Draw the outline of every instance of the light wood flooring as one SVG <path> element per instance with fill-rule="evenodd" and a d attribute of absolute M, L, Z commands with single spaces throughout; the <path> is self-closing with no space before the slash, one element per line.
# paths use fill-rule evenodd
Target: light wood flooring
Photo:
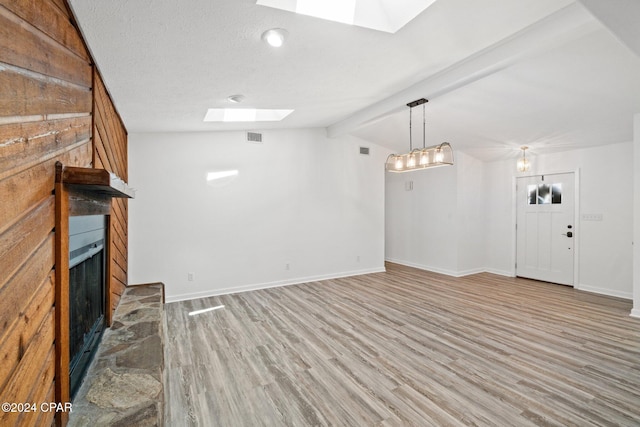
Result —
<path fill-rule="evenodd" d="M 587 426 L 640 425 L 640 320 L 629 317 L 631 301 L 591 294 L 558 285 L 486 274 L 454 278 L 387 263 L 388 272 L 167 304 L 166 388 L 167 426 L 450 426 L 463 425 L 492 426 Z M 188 312 L 221 305 L 225 308 L 193 316 Z"/>

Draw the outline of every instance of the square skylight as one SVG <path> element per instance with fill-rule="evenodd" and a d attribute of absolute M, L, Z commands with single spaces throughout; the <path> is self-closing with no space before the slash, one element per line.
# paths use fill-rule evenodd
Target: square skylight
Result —
<path fill-rule="evenodd" d="M 243 108 L 224 108 L 222 109 L 208 109 L 203 121 L 208 122 L 253 122 L 276 121 L 281 121 L 295 110 L 289 109 L 265 109 Z"/>
<path fill-rule="evenodd" d="M 337 22 L 349 24 L 391 33 L 395 33 L 437 0 L 257 0 L 256 4 Z"/>

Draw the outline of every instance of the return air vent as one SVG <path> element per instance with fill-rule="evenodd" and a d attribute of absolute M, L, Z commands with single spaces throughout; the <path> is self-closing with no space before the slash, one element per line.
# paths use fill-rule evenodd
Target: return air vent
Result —
<path fill-rule="evenodd" d="M 369 147 L 360 147 L 359 149 L 360 154 L 365 155 L 369 155 Z"/>
<path fill-rule="evenodd" d="M 262 143 L 262 135 L 261 133 L 253 132 L 247 132 L 247 142 L 258 143 Z"/>

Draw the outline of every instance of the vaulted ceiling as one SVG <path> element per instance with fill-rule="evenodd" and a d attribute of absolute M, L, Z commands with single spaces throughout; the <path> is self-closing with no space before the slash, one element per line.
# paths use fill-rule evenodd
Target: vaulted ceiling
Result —
<path fill-rule="evenodd" d="M 521 144 L 531 146 L 534 153 L 629 141 L 633 139 L 632 117 L 640 111 L 640 51 L 635 22 L 640 22 L 640 7 L 632 0 L 615 0 L 606 10 L 599 10 L 597 0 L 483 0 L 438 0 L 394 34 L 329 21 L 257 5 L 255 0 L 194 0 L 179 2 L 172 0 L 70 0 L 71 6 L 110 92 L 129 132 L 166 132 L 322 127 L 329 136 L 352 134 L 397 151 L 408 150 L 408 102 L 426 97 L 427 146 L 448 140 L 455 148 L 487 161 L 518 156 Z M 228 95 L 244 94 L 243 107 L 291 109 L 296 111 L 279 123 L 206 123 L 202 120 L 208 108 L 229 108 Z M 284 46 L 276 50 L 260 40 L 263 31 L 279 26 L 290 33 Z M 414 109 L 414 141 L 422 142 L 422 109 Z"/>

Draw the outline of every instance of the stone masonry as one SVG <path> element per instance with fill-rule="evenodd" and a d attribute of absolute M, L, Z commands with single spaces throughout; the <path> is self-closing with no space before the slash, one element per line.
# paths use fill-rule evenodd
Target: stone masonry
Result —
<path fill-rule="evenodd" d="M 96 355 L 90 366 L 84 381 L 73 402 L 73 408 L 69 420 L 69 426 L 128 426 L 163 426 L 164 397 L 163 382 L 164 359 L 163 352 L 163 285 L 159 283 L 147 285 L 127 287 L 114 314 L 112 325 L 104 333 Z"/>

